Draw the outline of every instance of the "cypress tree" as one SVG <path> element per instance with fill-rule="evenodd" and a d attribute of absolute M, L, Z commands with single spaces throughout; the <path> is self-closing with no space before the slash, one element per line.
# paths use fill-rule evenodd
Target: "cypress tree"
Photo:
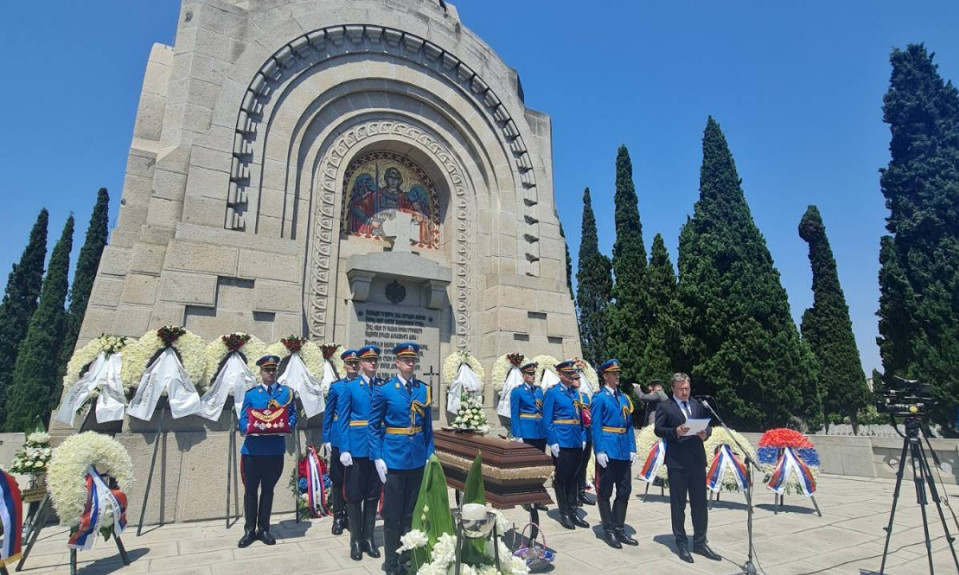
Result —
<path fill-rule="evenodd" d="M 681 230 L 679 253 L 679 298 L 683 309 L 684 345 L 695 391 L 714 395 L 728 416 L 729 423 L 747 430 L 755 430 L 795 423 L 794 416 L 804 416 L 818 423 L 821 410 L 814 382 L 815 364 L 812 354 L 804 352 L 796 326 L 790 315 L 787 296 L 762 235 L 753 221 L 732 156 L 719 125 L 710 117 L 704 132 L 700 192 L 693 214 Z"/>
<path fill-rule="evenodd" d="M 66 371 L 66 367 L 75 347 L 92 289 L 101 256 L 108 240 L 108 218 L 109 196 L 106 188 L 100 188 L 87 230 L 84 243 L 79 253 L 77 264 L 70 290 L 70 302 L 59 367 L 60 381 Z"/>
<path fill-rule="evenodd" d="M 641 319 L 647 327 L 647 336 L 644 343 L 641 361 L 635 372 L 640 383 L 646 383 L 653 379 L 668 381 L 671 373 L 677 370 L 681 360 L 681 339 L 680 316 L 676 289 L 677 279 L 662 234 L 656 234 L 652 245 L 650 262 L 644 273 L 644 287 L 643 291 L 645 316 Z"/>
<path fill-rule="evenodd" d="M 853 331 L 847 304 L 839 280 L 836 264 L 820 214 L 816 206 L 810 204 L 799 225 L 799 236 L 809 244 L 809 258 L 812 270 L 813 306 L 804 312 L 801 325 L 802 337 L 817 358 L 820 371 L 819 387 L 826 417 L 835 414 L 849 417 L 855 431 L 858 432 L 858 412 L 865 406 L 868 392 Z"/>
<path fill-rule="evenodd" d="M 621 360 L 624 380 L 632 381 L 636 379 L 641 362 L 646 334 L 646 325 L 636 319 L 643 314 L 643 275 L 647 262 L 637 197 L 633 180 L 631 160 L 626 146 L 619 146 L 616 163 L 615 220 L 616 238 L 613 248 L 612 266 L 615 280 L 613 292 L 613 303 L 610 308 L 607 341 L 609 353 Z"/>
<path fill-rule="evenodd" d="M 567 285 L 571 298 L 575 297 L 573 293 L 572 284 L 572 261 L 568 243 L 563 228 L 562 223 L 560 223 L 559 230 L 564 243 L 566 262 L 566 277 Z"/>
<path fill-rule="evenodd" d="M 581 242 L 578 257 L 577 284 L 577 294 L 576 298 L 580 335 L 584 359 L 596 366 L 607 359 L 606 352 L 606 317 L 612 289 L 611 264 L 610 259 L 599 251 L 596 223 L 592 208 L 590 190 L 586 188 L 583 195 L 583 208 Z"/>
<path fill-rule="evenodd" d="M 4 420 L 6 395 L 12 380 L 12 371 L 9 367 L 15 364 L 20 343 L 26 335 L 29 322 L 36 308 L 42 284 L 47 239 L 48 213 L 44 207 L 40 212 L 30 233 L 28 243 L 18 264 L 14 264 L 7 281 L 5 293 L 0 308 L 0 364 L 7 367 L 0 370 L 0 429 Z"/>
<path fill-rule="evenodd" d="M 51 412 L 59 400 L 54 394 L 61 388 L 58 376 L 60 351 L 62 347 L 66 315 L 64 305 L 68 289 L 69 262 L 74 224 L 72 214 L 67 220 L 61 236 L 52 252 L 48 271 L 44 280 L 38 306 L 30 321 L 27 334 L 19 349 L 7 401 L 7 415 L 4 425 L 6 431 L 24 431 L 34 424 L 38 415 L 47 424 Z"/>
<path fill-rule="evenodd" d="M 880 274 L 879 344 L 886 376 L 897 375 L 931 384 L 936 400 L 930 411 L 931 419 L 950 430 L 955 430 L 955 407 L 959 400 L 959 287 L 959 95 L 952 83 L 943 81 L 932 58 L 923 45 L 910 45 L 904 50 L 895 49 L 891 56 L 892 70 L 889 89 L 884 97 L 884 121 L 891 127 L 890 162 L 881 173 L 880 184 L 889 213 L 886 227 L 890 234 L 881 240 Z"/>

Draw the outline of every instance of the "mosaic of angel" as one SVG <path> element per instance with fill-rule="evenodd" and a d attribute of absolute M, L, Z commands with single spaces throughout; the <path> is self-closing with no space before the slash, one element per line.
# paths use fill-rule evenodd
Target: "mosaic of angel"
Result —
<path fill-rule="evenodd" d="M 404 186 L 404 175 L 397 166 L 389 166 L 384 171 L 382 184 L 379 183 L 379 165 L 376 161 L 364 163 L 352 175 L 352 185 L 349 189 L 349 198 L 346 216 L 346 230 L 348 234 L 369 237 L 384 237 L 382 226 L 384 221 L 392 218 L 397 210 L 411 214 L 414 222 L 419 225 L 419 246 L 424 247 L 436 247 L 438 238 L 436 232 L 436 208 L 435 193 L 423 185 L 427 182 L 413 182 Z"/>

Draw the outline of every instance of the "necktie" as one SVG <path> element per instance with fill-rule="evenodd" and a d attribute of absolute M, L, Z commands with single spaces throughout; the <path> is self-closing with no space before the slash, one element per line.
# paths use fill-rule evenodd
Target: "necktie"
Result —
<path fill-rule="evenodd" d="M 687 417 L 691 417 L 691 412 L 687 401 L 683 401 L 682 403 L 684 411 Z"/>

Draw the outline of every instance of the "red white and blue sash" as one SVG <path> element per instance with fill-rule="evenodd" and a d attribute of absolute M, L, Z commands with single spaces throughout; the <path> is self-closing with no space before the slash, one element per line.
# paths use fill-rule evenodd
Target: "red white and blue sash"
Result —
<path fill-rule="evenodd" d="M 323 464 L 314 446 L 311 445 L 306 456 L 307 462 L 307 493 L 309 508 L 313 516 L 325 516 L 331 514 L 326 504 L 326 492 L 323 477 Z"/>
<path fill-rule="evenodd" d="M 707 488 L 714 492 L 718 492 L 722 489 L 723 480 L 727 474 L 727 470 L 730 471 L 737 486 L 739 491 L 743 492 L 748 482 L 747 470 L 745 466 L 736 456 L 727 444 L 722 444 L 716 454 L 707 474 Z"/>
<path fill-rule="evenodd" d="M 15 479 L 4 471 L 0 470 L 0 521 L 3 527 L 3 542 L 0 551 L 0 567 L 18 561 L 21 555 L 23 508 L 20 489 Z"/>
<path fill-rule="evenodd" d="M 652 482 L 656 477 L 664 461 L 666 446 L 664 440 L 659 440 L 650 448 L 645 462 L 643 465 L 638 478 L 647 482 Z"/>
<path fill-rule="evenodd" d="M 811 496 L 816 490 L 816 483 L 810 468 L 796 455 L 792 448 L 785 447 L 771 475 L 770 480 L 767 485 L 768 488 L 781 495 L 785 493 L 789 476 L 795 473 L 799 485 L 804 495 Z"/>
<path fill-rule="evenodd" d="M 110 490 L 106 483 L 91 465 L 86 472 L 85 482 L 88 495 L 86 504 L 77 530 L 72 533 L 68 541 L 68 548 L 87 550 L 91 548 L 96 535 L 100 530 L 107 513 L 113 513 L 113 532 L 115 536 L 120 536 L 126 526 L 126 496 L 118 490 L 114 492 Z"/>

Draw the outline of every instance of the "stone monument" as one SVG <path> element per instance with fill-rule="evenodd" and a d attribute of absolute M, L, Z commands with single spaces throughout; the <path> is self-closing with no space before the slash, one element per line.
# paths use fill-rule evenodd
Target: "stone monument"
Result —
<path fill-rule="evenodd" d="M 550 117 L 525 106 L 519 76 L 461 22 L 454 6 L 428 0 L 183 0 L 174 46 L 154 45 L 148 61 L 127 166 L 119 216 L 99 268 L 78 345 L 102 333 L 136 336 L 166 324 L 182 325 L 206 339 L 241 330 L 272 343 L 291 333 L 352 347 L 372 342 L 385 348 L 408 338 L 424 343 L 421 372 L 439 372 L 444 357 L 457 350 L 471 351 L 489 369 L 497 356 L 513 351 L 567 357 L 581 354 L 577 324 L 566 276 L 565 246 L 554 204 Z M 218 430 L 183 424 L 182 433 L 201 433 L 205 443 L 217 439 Z M 213 516 L 181 502 L 176 520 Z M 384 374 L 394 371 L 388 353 L 381 364 Z M 434 397 L 441 400 L 438 377 L 434 379 Z"/>

